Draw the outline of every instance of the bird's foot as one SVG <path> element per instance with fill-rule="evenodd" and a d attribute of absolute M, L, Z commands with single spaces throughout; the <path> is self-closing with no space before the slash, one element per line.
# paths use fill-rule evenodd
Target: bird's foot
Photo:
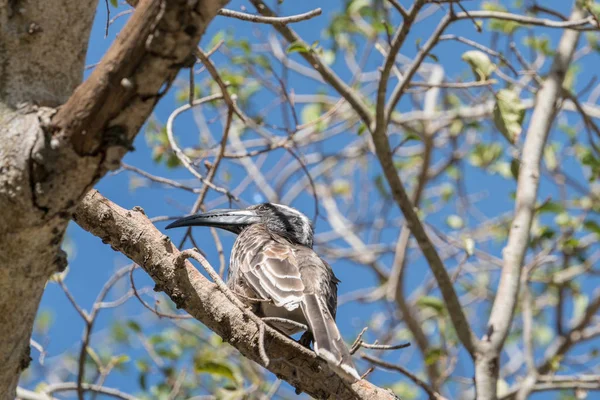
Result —
<path fill-rule="evenodd" d="M 308 331 L 306 331 L 301 337 L 298 342 L 300 344 L 309 349 L 311 349 L 311 345 L 314 341 L 314 338 L 312 332 Z"/>

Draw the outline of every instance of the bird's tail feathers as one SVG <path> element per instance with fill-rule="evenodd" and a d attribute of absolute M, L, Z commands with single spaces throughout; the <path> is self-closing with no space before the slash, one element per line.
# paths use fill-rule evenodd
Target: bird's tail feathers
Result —
<path fill-rule="evenodd" d="M 360 376 L 356 370 L 349 351 L 341 336 L 334 319 L 328 309 L 319 298 L 314 294 L 305 294 L 301 305 L 314 338 L 314 348 L 316 353 L 327 362 L 334 371 L 340 376 L 350 382 L 354 382 L 360 380 Z"/>

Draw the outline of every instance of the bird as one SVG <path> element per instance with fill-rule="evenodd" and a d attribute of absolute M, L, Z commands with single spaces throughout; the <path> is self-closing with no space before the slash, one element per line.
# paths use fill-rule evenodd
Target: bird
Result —
<path fill-rule="evenodd" d="M 243 209 L 218 209 L 181 218 L 168 225 L 166 229 L 181 227 L 206 226 L 224 229 L 238 235 L 232 249 L 226 285 L 247 305 L 270 326 L 288 335 L 292 335 L 303 330 L 302 325 L 308 328 L 301 341 L 305 346 L 312 342 L 315 353 L 324 360 L 337 375 L 351 383 L 361 380 L 349 351 L 343 340 L 335 321 L 337 306 L 337 286 L 339 282 L 328 263 L 319 257 L 313 249 L 314 229 L 308 217 L 294 208 L 276 203 L 262 203 Z M 285 323 L 281 320 L 291 320 L 297 324 Z"/>

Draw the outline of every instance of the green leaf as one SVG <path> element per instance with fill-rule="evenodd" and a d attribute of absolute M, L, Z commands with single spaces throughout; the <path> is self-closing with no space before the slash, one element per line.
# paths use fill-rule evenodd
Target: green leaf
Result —
<path fill-rule="evenodd" d="M 554 356 L 550 361 L 550 370 L 554 372 L 558 371 L 560 367 L 560 363 L 562 362 L 563 356 L 561 355 L 556 355 L 558 356 Z"/>
<path fill-rule="evenodd" d="M 548 37 L 544 35 L 539 35 L 541 36 L 526 37 L 523 41 L 525 45 L 547 56 L 552 56 L 554 53 L 550 46 L 550 42 Z"/>
<path fill-rule="evenodd" d="M 128 341 L 128 337 L 129 337 L 127 330 L 125 328 L 122 323 L 114 323 L 111 328 L 111 335 L 116 342 L 119 343 L 124 343 Z"/>
<path fill-rule="evenodd" d="M 546 201 L 538 207 L 536 211 L 541 214 L 546 213 L 563 213 L 565 210 L 563 206 L 559 203 L 553 201 L 547 200 L 549 201 Z"/>
<path fill-rule="evenodd" d="M 387 190 L 386 184 L 382 175 L 377 175 L 375 178 L 375 185 L 380 195 L 384 198 L 388 198 L 391 196 L 390 195 Z"/>
<path fill-rule="evenodd" d="M 345 179 L 336 179 L 332 184 L 332 193 L 335 195 L 342 196 L 346 196 L 351 194 L 352 192 L 351 182 Z"/>
<path fill-rule="evenodd" d="M 224 362 L 206 360 L 202 358 L 196 358 L 194 361 L 194 368 L 197 373 L 207 373 L 213 376 L 220 377 L 228 379 L 234 383 L 240 383 L 240 379 L 234 371 L 233 367 Z"/>
<path fill-rule="evenodd" d="M 514 158 L 512 158 L 510 165 L 511 174 L 515 180 L 519 180 L 518 179 L 520 168 L 520 162 L 518 159 Z"/>
<path fill-rule="evenodd" d="M 130 361 L 130 357 L 128 355 L 122 354 L 124 355 L 115 356 L 112 358 L 113 362 L 115 365 L 119 365 L 124 364 Z"/>
<path fill-rule="evenodd" d="M 444 202 L 448 202 L 452 197 L 454 194 L 454 186 L 448 183 L 446 183 L 441 186 L 440 190 L 441 194 L 441 197 Z"/>
<path fill-rule="evenodd" d="M 135 361 L 136 368 L 142 373 L 144 373 L 149 372 L 151 368 L 147 361 L 142 359 L 139 359 Z"/>
<path fill-rule="evenodd" d="M 440 348 L 429 348 L 425 356 L 425 364 L 429 366 L 435 364 L 441 357 L 445 355 L 445 352 Z"/>
<path fill-rule="evenodd" d="M 580 208 L 587 211 L 593 208 L 593 202 L 591 198 L 587 196 L 584 196 L 578 199 L 578 204 Z"/>
<path fill-rule="evenodd" d="M 141 328 L 139 324 L 136 322 L 132 320 L 128 320 L 130 321 L 127 321 L 127 327 L 133 331 L 137 333 L 139 333 L 141 332 Z"/>
<path fill-rule="evenodd" d="M 245 388 L 234 389 L 236 388 L 219 388 L 216 392 L 216 398 L 219 400 L 243 400 L 248 398 L 248 394 Z"/>
<path fill-rule="evenodd" d="M 585 36 L 587 41 L 590 48 L 597 52 L 600 51 L 600 42 L 598 33 L 594 32 L 587 32 Z"/>
<path fill-rule="evenodd" d="M 330 66 L 335 62 L 336 54 L 334 51 L 330 50 L 323 50 L 321 53 L 321 59 L 324 64 Z"/>
<path fill-rule="evenodd" d="M 488 79 L 497 67 L 490 59 L 487 54 L 481 51 L 475 50 L 465 52 L 462 56 L 462 60 L 469 64 L 477 81 L 484 81 Z"/>
<path fill-rule="evenodd" d="M 595 233 L 600 239 L 600 223 L 599 225 L 596 221 L 590 220 L 585 220 L 583 224 L 584 228 L 589 231 Z"/>
<path fill-rule="evenodd" d="M 404 137 L 403 140 L 404 142 L 415 141 L 422 141 L 422 138 L 416 132 L 412 131 L 408 131 Z"/>
<path fill-rule="evenodd" d="M 389 389 L 399 398 L 405 400 L 411 400 L 418 399 L 420 394 L 417 389 L 416 385 L 403 382 L 399 382 L 392 385 Z"/>
<path fill-rule="evenodd" d="M 347 10 L 348 14 L 354 14 L 359 12 L 362 8 L 370 6 L 370 4 L 369 0 L 356 0 L 352 1 Z"/>
<path fill-rule="evenodd" d="M 477 167 L 486 168 L 496 161 L 502 155 L 503 151 L 502 146 L 498 143 L 479 143 L 475 145 L 470 155 L 469 156 L 469 160 L 472 165 Z"/>
<path fill-rule="evenodd" d="M 570 65 L 566 73 L 563 83 L 563 88 L 569 90 L 571 90 L 575 85 L 576 80 L 577 76 L 580 71 L 580 67 L 577 65 L 573 64 L 571 65 Z"/>
<path fill-rule="evenodd" d="M 544 155 L 543 155 L 546 166 L 547 167 L 549 171 L 555 171 L 558 165 L 558 163 L 554 147 L 550 145 L 549 145 L 544 148 Z"/>
<path fill-rule="evenodd" d="M 522 125 L 525 115 L 525 110 L 518 95 L 512 89 L 502 89 L 496 93 L 496 102 L 493 113 L 495 126 L 499 129 L 502 134 L 511 144 L 515 144 L 519 137 L 522 131 Z"/>
<path fill-rule="evenodd" d="M 99 356 L 91 346 L 88 346 L 86 349 L 87 354 L 89 355 L 91 359 L 95 362 L 100 365 L 103 365 Z"/>
<path fill-rule="evenodd" d="M 596 3 L 595 1 L 591 1 L 588 5 L 590 11 L 594 14 L 596 18 L 600 18 L 600 3 Z"/>
<path fill-rule="evenodd" d="M 584 294 L 575 294 L 573 301 L 573 315 L 572 320 L 577 321 L 583 316 L 588 306 L 589 302 L 589 297 Z"/>
<path fill-rule="evenodd" d="M 41 310 L 35 319 L 34 332 L 38 334 L 44 334 L 48 331 L 52 324 L 53 320 L 53 312 L 50 310 Z"/>
<path fill-rule="evenodd" d="M 561 212 L 555 217 L 554 222 L 558 225 L 562 227 L 566 226 L 570 223 L 571 219 L 568 213 L 564 212 Z"/>
<path fill-rule="evenodd" d="M 357 134 L 359 135 L 357 136 L 361 136 L 366 130 L 366 125 L 363 123 L 362 122 L 359 126 Z"/>
<path fill-rule="evenodd" d="M 589 168 L 590 172 L 589 181 L 593 182 L 599 178 L 600 178 L 600 159 L 595 156 L 589 148 L 583 148 L 577 154 L 582 164 Z"/>
<path fill-rule="evenodd" d="M 455 229 L 460 229 L 464 227 L 464 222 L 463 220 L 460 216 L 452 214 L 454 215 L 449 215 L 446 219 L 446 223 L 450 228 Z"/>
<path fill-rule="evenodd" d="M 301 114 L 301 118 L 302 124 L 310 123 L 318 119 L 321 115 L 322 111 L 322 107 L 321 103 L 314 103 L 303 106 Z"/>
<path fill-rule="evenodd" d="M 118 6 L 118 0 L 110 0 L 110 4 L 114 7 L 117 8 Z"/>
<path fill-rule="evenodd" d="M 510 35 L 516 31 L 521 25 L 517 22 L 504 20 L 494 19 L 490 19 L 489 24 L 489 30 L 495 31 Z M 483 10 L 492 11 L 507 12 L 506 8 L 496 3 L 487 2 L 482 5 Z"/>
<path fill-rule="evenodd" d="M 139 386 L 145 391 L 147 390 L 147 376 L 145 373 L 139 375 L 138 382 Z"/>
<path fill-rule="evenodd" d="M 456 137 L 461 133 L 463 132 L 464 128 L 464 124 L 461 119 L 456 119 L 450 124 L 449 129 L 449 133 L 452 137 Z"/>
<path fill-rule="evenodd" d="M 550 342 L 554 336 L 554 332 L 549 326 L 545 325 L 534 325 L 532 334 L 534 339 L 539 345 L 544 346 L 550 343 Z"/>
<path fill-rule="evenodd" d="M 165 163 L 166 163 L 167 168 L 172 169 L 177 167 L 181 165 L 181 163 L 179 159 L 175 153 L 174 152 L 170 152 L 168 155 Z"/>
<path fill-rule="evenodd" d="M 508 162 L 498 161 L 493 167 L 493 171 L 494 171 L 501 175 L 503 178 L 508 179 L 512 178 L 512 173 L 510 164 Z"/>
<path fill-rule="evenodd" d="M 223 30 L 219 30 L 212 38 L 210 42 L 208 47 L 211 48 L 215 47 L 220 41 L 225 39 L 225 31 Z"/>
<path fill-rule="evenodd" d="M 301 113 L 301 120 L 303 124 L 311 123 L 319 119 L 324 113 L 324 108 L 322 103 L 312 103 L 304 106 Z M 328 124 L 326 119 L 322 119 L 314 125 L 316 131 L 321 132 L 326 129 Z"/>
<path fill-rule="evenodd" d="M 291 43 L 286 50 L 287 54 L 296 52 L 305 53 L 309 52 L 309 47 L 302 41 L 298 41 Z"/>
<path fill-rule="evenodd" d="M 416 303 L 419 307 L 432 309 L 434 311 L 439 315 L 443 315 L 445 312 L 445 306 L 442 300 L 436 297 L 430 296 L 423 296 L 418 299 Z"/>
<path fill-rule="evenodd" d="M 428 53 L 425 55 L 432 60 L 437 63 L 439 62 L 439 58 L 434 54 Z"/>
<path fill-rule="evenodd" d="M 470 237 L 466 237 L 463 241 L 465 250 L 468 256 L 472 256 L 474 254 L 475 246 L 475 241 Z"/>

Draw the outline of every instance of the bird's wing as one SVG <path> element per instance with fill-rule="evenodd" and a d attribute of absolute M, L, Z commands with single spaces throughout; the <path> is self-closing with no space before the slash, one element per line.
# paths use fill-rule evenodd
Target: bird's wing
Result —
<path fill-rule="evenodd" d="M 353 363 L 351 355 L 343 339 L 335 321 L 337 302 L 337 284 L 338 280 L 333 273 L 329 265 L 310 249 L 300 249 L 298 253 L 301 274 L 306 287 L 302 304 L 302 310 L 314 339 L 314 348 L 316 353 L 327 361 L 332 369 L 349 381 L 353 382 L 360 379 Z"/>
<path fill-rule="evenodd" d="M 295 254 L 292 246 L 265 238 L 251 257 L 250 261 L 241 265 L 242 273 L 247 283 L 257 294 L 266 299 L 271 299 L 276 306 L 284 307 L 290 311 L 297 308 L 302 300 L 304 286 Z"/>

